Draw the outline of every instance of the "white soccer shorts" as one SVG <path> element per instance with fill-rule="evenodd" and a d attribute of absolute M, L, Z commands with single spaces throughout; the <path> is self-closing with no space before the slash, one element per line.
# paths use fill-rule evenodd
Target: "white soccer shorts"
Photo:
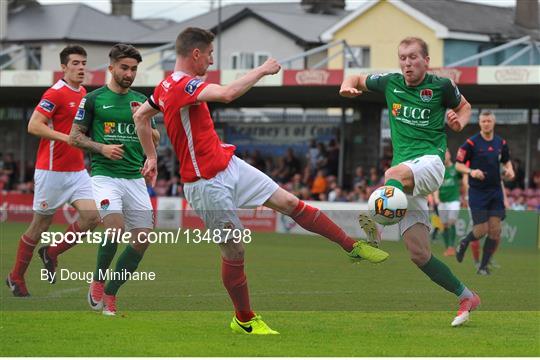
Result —
<path fill-rule="evenodd" d="M 207 229 L 244 229 L 236 210 L 244 208 L 255 208 L 264 204 L 280 186 L 264 173 L 235 156 L 233 156 L 227 168 L 210 179 L 203 179 L 190 183 L 184 184 L 184 193 L 189 204 L 203 220 Z M 221 239 L 222 243 L 228 239 Z"/>
<path fill-rule="evenodd" d="M 445 167 L 439 156 L 435 155 L 425 155 L 416 159 L 406 161 L 401 163 L 410 168 L 413 174 L 415 184 L 412 196 L 407 194 L 408 208 L 405 217 L 399 222 L 400 234 L 403 235 L 405 231 L 417 223 L 425 224 L 430 231 L 431 229 L 431 224 L 429 216 L 429 209 L 427 200 L 427 196 L 437 190 L 442 184 L 444 179 Z"/>
<path fill-rule="evenodd" d="M 107 215 L 115 213 L 123 214 L 125 225 L 125 231 L 129 231 L 136 228 L 153 229 L 154 223 L 153 209 L 144 178 L 134 179 L 114 178 L 100 175 L 92 177 L 92 183 L 96 205 L 100 213 L 101 218 L 105 218 Z"/>
<path fill-rule="evenodd" d="M 36 169 L 34 175 L 34 187 L 33 210 L 37 213 L 43 215 L 53 215 L 55 211 L 66 203 L 71 204 L 75 201 L 84 199 L 89 200 L 93 200 L 92 183 L 87 171 L 83 170 L 74 172 L 64 172 Z"/>
<path fill-rule="evenodd" d="M 438 206 L 438 210 L 441 221 L 444 224 L 448 224 L 448 223 L 457 221 L 459 213 L 460 207 L 460 201 L 452 201 L 450 202 L 441 202 Z"/>

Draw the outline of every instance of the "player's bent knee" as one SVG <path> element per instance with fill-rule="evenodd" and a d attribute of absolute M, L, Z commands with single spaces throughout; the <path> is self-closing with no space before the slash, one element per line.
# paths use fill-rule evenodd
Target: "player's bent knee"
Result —
<path fill-rule="evenodd" d="M 497 229 L 490 229 L 488 232 L 489 239 L 490 238 L 498 241 L 500 239 L 501 233 L 501 229 L 499 228 Z"/>
<path fill-rule="evenodd" d="M 91 214 L 89 213 L 80 216 L 79 224 L 82 231 L 91 230 L 92 230 L 98 226 L 101 221 L 101 219 L 98 212 L 93 213 L 93 211 Z"/>
<path fill-rule="evenodd" d="M 394 167 L 387 169 L 384 174 L 385 180 L 386 181 L 388 181 L 390 179 L 395 179 L 400 180 L 401 178 L 402 177 L 398 176 L 398 173 Z"/>
<path fill-rule="evenodd" d="M 483 223 L 483 224 L 474 225 L 473 230 L 473 235 L 474 235 L 476 239 L 478 239 L 484 236 L 488 233 L 488 227 L 487 223 Z"/>
<path fill-rule="evenodd" d="M 244 259 L 245 251 L 243 244 L 241 242 L 233 241 L 229 241 L 220 244 L 220 250 L 223 257 L 228 260 L 240 260 Z"/>
<path fill-rule="evenodd" d="M 431 256 L 431 252 L 422 251 L 418 250 L 420 251 L 411 251 L 410 256 L 411 261 L 416 265 L 419 267 L 425 265 L 429 260 Z"/>

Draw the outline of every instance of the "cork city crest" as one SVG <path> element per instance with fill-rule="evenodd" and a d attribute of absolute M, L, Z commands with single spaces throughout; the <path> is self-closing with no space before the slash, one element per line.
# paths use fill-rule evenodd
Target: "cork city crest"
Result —
<path fill-rule="evenodd" d="M 420 91 L 420 99 L 421 97 L 422 101 L 427 102 L 431 101 L 431 100 L 433 96 L 433 90 L 429 89 L 424 89 Z"/>

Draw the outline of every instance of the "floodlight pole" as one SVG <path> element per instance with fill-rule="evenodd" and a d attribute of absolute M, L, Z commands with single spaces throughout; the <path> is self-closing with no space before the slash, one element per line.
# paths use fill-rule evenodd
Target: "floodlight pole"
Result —
<path fill-rule="evenodd" d="M 217 36 L 218 37 L 217 42 L 217 70 L 221 70 L 222 65 L 221 62 L 221 33 L 222 13 L 222 9 L 221 0 L 218 0 L 218 12 L 217 10 L 218 15 Z"/>
<path fill-rule="evenodd" d="M 525 169 L 525 174 L 524 185 L 527 190 L 531 184 L 529 184 L 529 180 L 531 171 L 531 166 L 532 134 L 532 119 L 533 109 L 529 107 L 528 112 L 527 130 L 526 135 L 526 146 Z"/>
<path fill-rule="evenodd" d="M 340 138 L 339 139 L 339 147 L 338 168 L 338 183 L 341 188 L 343 187 L 344 176 L 345 144 L 346 111 L 346 107 L 342 107 L 341 111 L 341 115 L 339 131 Z"/>

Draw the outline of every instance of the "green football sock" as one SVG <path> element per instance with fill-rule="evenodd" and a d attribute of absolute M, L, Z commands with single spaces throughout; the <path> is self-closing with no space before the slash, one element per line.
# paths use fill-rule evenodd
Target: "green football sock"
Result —
<path fill-rule="evenodd" d="M 462 294 L 465 287 L 461 281 L 455 277 L 455 276 L 448 267 L 448 266 L 433 256 L 432 255 L 428 262 L 419 268 L 434 282 L 442 287 L 448 291 L 453 293 L 457 296 L 460 296 Z"/>
<path fill-rule="evenodd" d="M 455 225 L 451 225 L 449 229 L 450 230 L 449 239 L 449 246 L 451 247 L 455 247 L 456 232 L 456 228 Z"/>
<path fill-rule="evenodd" d="M 115 270 L 115 276 L 119 277 L 121 274 L 120 279 L 114 279 L 109 281 L 105 289 L 105 294 L 110 295 L 116 295 L 119 289 L 127 280 L 125 277 L 126 273 L 132 274 L 137 268 L 143 256 L 130 246 L 128 246 L 120 256 L 118 259 Z"/>
<path fill-rule="evenodd" d="M 449 244 L 450 230 L 449 228 L 445 228 L 443 232 L 443 237 L 445 246 L 447 249 L 450 245 Z"/>
<path fill-rule="evenodd" d="M 403 185 L 399 180 L 393 179 L 388 179 L 390 180 L 386 181 L 385 185 L 392 186 L 393 186 L 403 191 Z"/>
<path fill-rule="evenodd" d="M 105 274 L 112 262 L 117 251 L 118 243 L 114 241 L 108 241 L 105 239 L 106 243 L 103 247 L 100 243 L 97 255 L 97 263 L 95 272 L 93 278 L 96 281 L 105 282 L 106 279 L 104 278 Z"/>

